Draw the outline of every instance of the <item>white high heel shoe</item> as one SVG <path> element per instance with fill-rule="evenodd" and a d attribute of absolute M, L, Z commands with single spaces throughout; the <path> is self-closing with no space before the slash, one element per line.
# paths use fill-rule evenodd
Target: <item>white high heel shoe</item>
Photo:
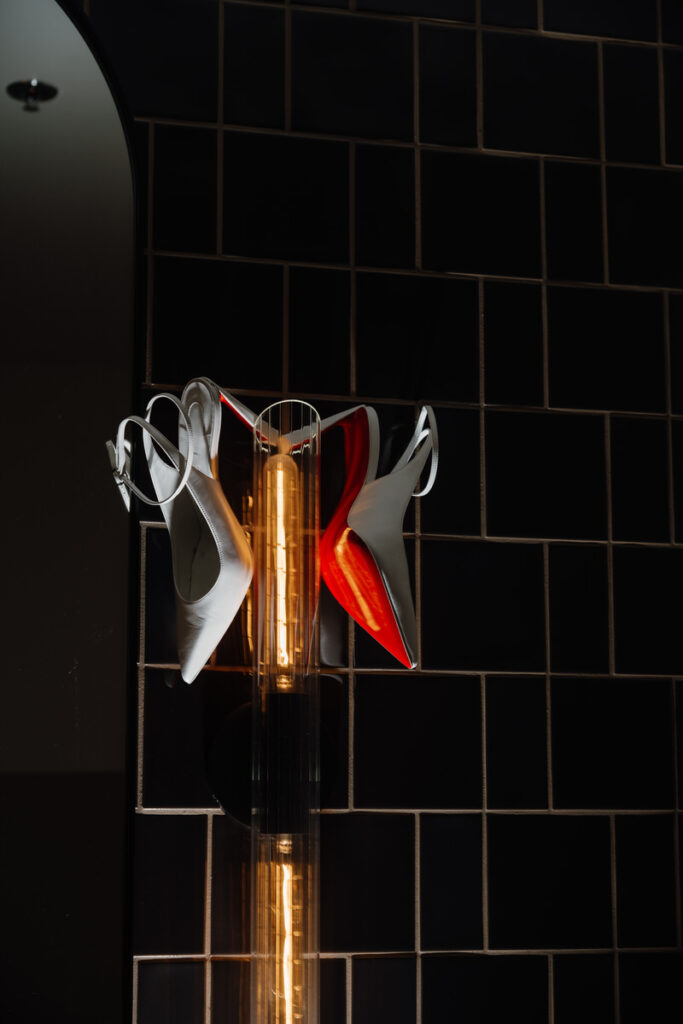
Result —
<path fill-rule="evenodd" d="M 156 394 L 148 403 L 145 419 L 134 416 L 125 418 L 118 427 L 116 446 L 107 443 L 116 483 L 127 492 L 132 491 L 145 503 L 161 507 L 170 534 L 176 601 L 178 646 L 181 675 L 188 684 L 196 678 L 231 623 L 247 592 L 253 573 L 253 557 L 245 532 L 229 506 L 216 475 L 216 466 L 221 414 L 218 390 L 205 379 L 189 381 L 180 401 L 171 394 Z M 135 423 L 142 428 L 145 454 L 157 500 L 149 499 L 130 478 L 130 445 L 124 436 L 127 423 Z M 149 421 L 152 405 L 161 398 L 169 399 L 179 410 L 179 448 L 174 447 Z"/>

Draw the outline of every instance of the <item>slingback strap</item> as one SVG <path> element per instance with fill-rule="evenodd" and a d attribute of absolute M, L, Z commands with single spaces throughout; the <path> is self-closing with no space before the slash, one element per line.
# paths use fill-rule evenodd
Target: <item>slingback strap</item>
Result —
<path fill-rule="evenodd" d="M 158 507 L 173 501 L 185 487 L 191 471 L 194 452 L 194 442 L 191 426 L 183 405 L 175 396 L 165 393 L 159 393 L 151 398 L 146 408 L 145 418 L 134 415 L 124 418 L 119 425 L 115 444 L 109 440 L 106 444 L 115 481 L 118 487 L 127 510 L 130 511 L 130 491 L 146 504 Z M 180 475 L 178 483 L 172 493 L 160 500 L 151 499 L 133 482 L 131 475 L 131 443 L 125 436 L 126 427 L 129 423 L 139 426 L 143 432 L 145 451 L 153 441 L 169 459 Z M 161 398 L 169 399 L 178 409 L 188 435 L 188 450 L 186 455 L 181 454 L 177 448 L 155 427 L 149 421 L 152 405 Z M 179 466 L 183 466 L 181 474 Z"/>
<path fill-rule="evenodd" d="M 431 406 L 423 406 L 413 435 L 406 449 L 395 465 L 392 473 L 406 466 L 417 450 L 427 443 L 431 445 L 431 455 L 430 472 L 426 485 L 422 490 L 413 492 L 413 497 L 421 497 L 426 495 L 433 487 L 436 477 L 438 466 L 438 432 L 435 415 Z M 428 419 L 428 427 L 423 426 Z"/>

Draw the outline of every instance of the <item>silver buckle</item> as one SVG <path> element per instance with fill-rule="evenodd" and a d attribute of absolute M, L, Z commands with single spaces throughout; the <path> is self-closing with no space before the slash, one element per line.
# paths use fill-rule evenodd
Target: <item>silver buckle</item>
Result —
<path fill-rule="evenodd" d="M 130 512 L 131 502 L 130 492 L 124 483 L 122 475 L 118 469 L 116 448 L 112 441 L 106 441 L 106 447 L 114 479 L 125 507 L 128 512 Z M 125 455 L 124 466 L 124 472 L 130 479 L 131 458 L 132 446 L 128 440 L 124 440 L 124 451 Z"/>

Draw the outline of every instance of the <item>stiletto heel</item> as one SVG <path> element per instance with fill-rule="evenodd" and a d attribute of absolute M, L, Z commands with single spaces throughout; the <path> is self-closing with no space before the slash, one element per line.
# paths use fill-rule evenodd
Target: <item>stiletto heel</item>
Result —
<path fill-rule="evenodd" d="M 179 661 L 183 680 L 193 682 L 224 634 L 242 603 L 253 574 L 253 558 L 246 535 L 226 500 L 215 472 L 220 426 L 220 405 L 217 389 L 203 378 L 188 383 L 180 401 L 172 395 L 158 394 L 147 405 L 146 418 L 128 417 L 119 426 L 114 457 L 116 482 L 134 493 L 147 504 L 161 506 L 170 536 L 176 599 Z M 144 449 L 157 500 L 150 499 L 132 482 L 126 463 L 128 455 L 125 428 L 128 423 L 136 423 L 143 431 Z M 169 400 L 179 409 L 179 447 L 175 447 L 148 421 L 153 405 L 160 397 Z M 109 441 L 110 459 L 114 447 Z M 166 456 L 167 462 L 162 458 L 157 448 Z"/>
<path fill-rule="evenodd" d="M 423 408 L 414 434 L 407 448 L 390 473 L 376 480 L 362 469 L 371 459 L 363 454 L 373 432 L 374 411 L 362 406 L 344 420 L 337 420 L 344 426 L 347 473 L 346 487 L 339 504 L 321 539 L 321 570 L 327 586 L 339 602 L 360 625 L 406 667 L 413 668 L 417 663 L 417 629 L 402 529 L 404 515 L 411 496 L 423 496 L 433 487 L 438 462 L 436 421 L 430 407 Z M 430 475 L 424 490 L 414 491 L 430 453 L 432 457 Z M 428 418 L 429 428 L 423 427 Z"/>

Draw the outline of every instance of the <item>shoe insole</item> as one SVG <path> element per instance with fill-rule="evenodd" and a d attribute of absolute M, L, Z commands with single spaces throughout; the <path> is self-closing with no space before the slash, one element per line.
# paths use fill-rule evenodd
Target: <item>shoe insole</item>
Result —
<path fill-rule="evenodd" d="M 184 491 L 175 499 L 172 515 L 172 544 L 174 575 L 177 588 L 182 598 L 187 601 L 194 601 L 204 596 L 216 582 L 221 567 L 215 540 L 209 526 L 188 492 Z"/>

